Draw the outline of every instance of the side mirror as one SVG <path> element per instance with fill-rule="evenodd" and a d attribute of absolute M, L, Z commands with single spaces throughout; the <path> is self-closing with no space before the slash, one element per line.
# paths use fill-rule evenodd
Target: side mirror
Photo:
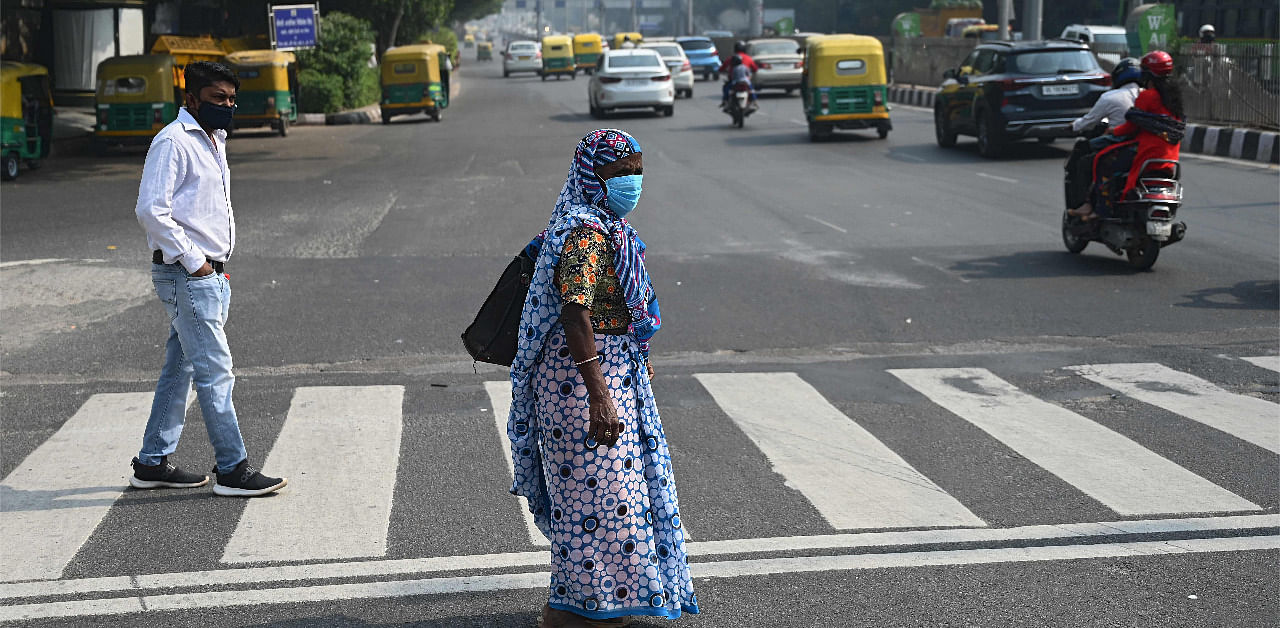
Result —
<path fill-rule="evenodd" d="M 804 49 L 801 47 L 797 47 L 796 52 L 796 54 L 804 54 Z"/>
<path fill-rule="evenodd" d="M 943 79 L 957 79 L 957 73 L 954 68 L 949 68 L 944 71 L 943 75 Z"/>

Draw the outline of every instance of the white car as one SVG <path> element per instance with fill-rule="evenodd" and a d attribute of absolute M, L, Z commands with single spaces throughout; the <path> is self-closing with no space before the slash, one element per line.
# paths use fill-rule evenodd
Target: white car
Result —
<path fill-rule="evenodd" d="M 517 40 L 509 43 L 503 55 L 503 77 L 509 77 L 512 73 L 523 72 L 540 73 L 542 69 L 541 48 L 539 43 L 527 40 Z"/>
<path fill-rule="evenodd" d="M 1072 41 L 1079 41 L 1089 45 L 1105 69 L 1112 67 L 1119 62 L 1122 57 L 1127 56 L 1128 45 L 1126 28 L 1118 26 L 1086 25 L 1075 24 L 1065 27 L 1059 38 Z"/>
<path fill-rule="evenodd" d="M 651 108 L 667 117 L 674 114 L 675 89 L 670 71 L 659 53 L 647 47 L 605 51 L 598 70 L 593 74 L 588 86 L 589 109 L 592 116 L 598 118 L 613 110 L 629 108 Z"/>
<path fill-rule="evenodd" d="M 692 98 L 695 78 L 690 61 L 680 44 L 673 40 L 656 42 L 645 41 L 640 44 L 641 48 L 656 50 L 668 67 L 672 75 L 677 97 L 682 94 L 686 97 Z"/>

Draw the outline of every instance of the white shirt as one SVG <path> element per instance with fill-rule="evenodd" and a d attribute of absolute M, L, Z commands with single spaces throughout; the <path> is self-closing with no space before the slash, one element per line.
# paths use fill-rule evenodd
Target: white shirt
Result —
<path fill-rule="evenodd" d="M 1125 114 L 1133 105 L 1140 91 L 1139 85 L 1131 82 L 1119 88 L 1109 90 L 1101 95 L 1099 99 L 1087 114 L 1073 121 L 1072 130 L 1078 133 L 1089 128 L 1105 119 L 1109 129 L 1113 129 L 1125 122 Z"/>
<path fill-rule="evenodd" d="M 180 262 L 187 271 L 194 273 L 208 260 L 227 262 L 234 247 L 235 227 L 230 197 L 230 175 L 225 153 L 226 130 L 214 130 L 212 141 L 185 107 L 180 109 L 177 119 L 162 129 L 152 141 L 146 157 L 135 212 L 146 233 L 150 250 L 161 250 L 165 264 Z"/>

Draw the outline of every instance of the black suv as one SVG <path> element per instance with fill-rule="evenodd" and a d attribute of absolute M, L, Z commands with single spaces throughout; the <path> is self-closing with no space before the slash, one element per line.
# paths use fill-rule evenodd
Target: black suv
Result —
<path fill-rule="evenodd" d="M 1034 137 L 1044 142 L 1073 135 L 1071 122 L 1089 111 L 1111 82 L 1110 75 L 1100 67 L 1094 55 L 1085 44 L 1063 40 L 1029 41 L 992 41 L 979 44 L 956 69 L 948 69 L 935 100 L 934 116 L 937 142 L 942 147 L 954 146 L 958 134 L 975 135 L 978 140 L 979 153 L 986 157 L 995 157 L 1007 142 Z"/>

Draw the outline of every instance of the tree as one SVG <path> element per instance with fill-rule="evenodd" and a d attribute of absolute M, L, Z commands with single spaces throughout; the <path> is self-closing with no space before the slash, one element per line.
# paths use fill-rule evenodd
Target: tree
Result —
<path fill-rule="evenodd" d="M 374 35 L 370 25 L 363 20 L 340 12 L 327 12 L 320 17 L 320 38 L 314 49 L 298 51 L 297 55 L 301 66 L 318 74 L 337 77 L 341 80 L 344 106 L 356 108 L 370 103 L 370 76 L 374 77 L 373 83 L 375 87 L 372 99 L 376 101 L 376 72 L 369 67 L 370 48 Z"/>
<path fill-rule="evenodd" d="M 327 0 L 324 6 L 345 12 L 365 20 L 372 26 L 375 34 L 376 49 L 379 56 L 390 47 L 415 43 L 425 34 L 441 26 L 454 8 L 455 0 Z"/>
<path fill-rule="evenodd" d="M 503 0 L 454 0 L 454 7 L 448 18 L 450 23 L 461 23 L 485 17 L 498 12 L 502 9 Z"/>

